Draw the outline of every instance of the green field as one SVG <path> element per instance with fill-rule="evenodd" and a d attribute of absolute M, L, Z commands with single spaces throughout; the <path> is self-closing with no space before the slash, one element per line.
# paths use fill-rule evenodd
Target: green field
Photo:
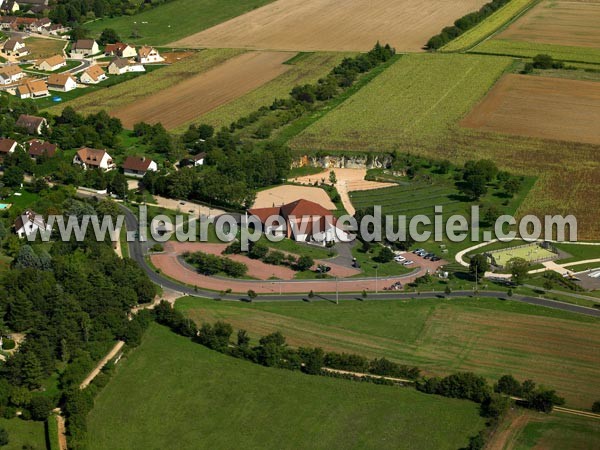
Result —
<path fill-rule="evenodd" d="M 539 246 L 537 243 L 527 245 L 514 247 L 504 250 L 499 250 L 490 252 L 497 265 L 505 267 L 509 260 L 513 258 L 522 258 L 531 263 L 542 259 L 555 258 L 556 254 Z"/>
<path fill-rule="evenodd" d="M 142 345 L 121 362 L 110 382 L 100 393 L 88 418 L 88 449 L 159 449 L 172 448 L 175 441 L 178 449 L 253 448 L 267 449 L 296 448 L 368 448 L 455 449 L 466 445 L 468 438 L 484 427 L 484 420 L 478 416 L 478 406 L 469 402 L 422 394 L 412 389 L 377 385 L 308 375 L 284 370 L 266 368 L 216 353 L 154 324 L 146 333 Z"/>
<path fill-rule="evenodd" d="M 564 46 L 560 45 L 517 41 L 502 39 L 489 39 L 470 50 L 474 53 L 492 54 L 508 56 L 531 58 L 539 54 L 549 54 L 554 58 L 562 61 L 583 63 L 600 64 L 600 49 L 597 48 Z"/>
<path fill-rule="evenodd" d="M 250 304 L 206 301 L 190 298 L 179 300 L 176 306 L 200 324 L 204 321 L 212 322 L 221 319 L 231 323 L 233 327 L 247 329 L 254 338 L 279 329 L 293 346 L 320 346 L 327 350 L 358 353 L 370 357 L 386 357 L 401 363 L 416 365 L 428 374 L 443 375 L 462 370 L 473 371 L 495 381 L 503 374 L 510 373 L 520 379 L 530 378 L 556 389 L 571 406 L 590 408 L 592 399 L 600 398 L 600 388 L 595 381 L 600 374 L 599 354 L 596 350 L 600 344 L 599 319 L 514 302 L 489 299 L 420 300 L 416 294 L 413 301 L 346 301 L 337 305 L 327 302 L 275 302 Z"/>
<path fill-rule="evenodd" d="M 404 56 L 357 93 L 297 136 L 290 144 L 296 149 L 344 150 L 366 151 L 371 150 L 383 151 L 398 148 L 408 150 L 412 146 L 435 145 L 441 141 L 456 124 L 489 89 L 511 64 L 511 59 L 486 56 L 454 54 L 413 54 Z"/>
<path fill-rule="evenodd" d="M 535 416 L 527 423 L 522 431 L 518 434 L 513 447 L 516 450 L 525 450 L 535 448 L 542 448 L 546 450 L 578 449 L 587 449 L 600 448 L 600 421 L 596 419 L 590 419 L 562 414 L 557 414 L 550 416 L 540 415 Z"/>
<path fill-rule="evenodd" d="M 111 18 L 102 19 L 84 24 L 85 28 L 89 30 L 93 36 L 99 36 L 103 29 L 110 28 L 115 29 L 124 41 L 137 44 L 164 45 L 201 31 L 267 4 L 273 0 L 173 0 L 162 5 L 132 16 L 127 15 Z"/>
<path fill-rule="evenodd" d="M 289 62 L 291 69 L 282 75 L 242 96 L 211 111 L 192 122 L 197 123 L 206 123 L 212 125 L 217 129 L 228 125 L 232 122 L 253 112 L 264 106 L 269 106 L 275 98 L 286 98 L 293 87 L 297 85 L 312 84 L 329 73 L 331 69 L 339 64 L 344 57 L 351 57 L 353 53 L 329 52 L 320 52 L 318 53 L 300 53 Z M 189 123 L 172 130 L 176 132 L 182 132 L 186 130 Z"/>
<path fill-rule="evenodd" d="M 4 418 L 0 418 L 0 426 L 8 431 L 9 437 L 9 441 L 8 445 L 2 447 L 3 450 L 21 450 L 27 448 L 38 450 L 46 450 L 46 438 L 44 422 L 26 421 L 15 418 L 8 420 Z"/>
<path fill-rule="evenodd" d="M 508 23 L 512 21 L 537 2 L 537 0 L 512 0 L 485 20 L 450 42 L 440 50 L 450 52 L 467 50 L 502 28 Z"/>
<path fill-rule="evenodd" d="M 47 109 L 50 114 L 60 114 L 65 106 L 72 106 L 81 114 L 97 113 L 101 110 L 109 111 L 136 101 L 144 97 L 155 93 L 159 90 L 163 89 L 210 69 L 243 52 L 242 50 L 230 49 L 212 49 L 199 52 L 173 64 L 140 76 L 107 89 L 99 89 L 89 95 L 84 95 L 72 100 Z M 127 74 L 120 77 L 123 77 L 137 74 Z M 114 76 L 107 80 L 118 78 Z"/>

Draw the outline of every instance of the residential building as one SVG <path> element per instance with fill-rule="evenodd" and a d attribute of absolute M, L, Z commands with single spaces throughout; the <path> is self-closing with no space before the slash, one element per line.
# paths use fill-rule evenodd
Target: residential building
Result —
<path fill-rule="evenodd" d="M 0 156 L 5 155 L 12 153 L 16 150 L 17 146 L 17 142 L 15 140 L 6 138 L 0 138 Z"/>
<path fill-rule="evenodd" d="M 80 39 L 73 44 L 71 50 L 71 57 L 83 57 L 93 55 L 99 53 L 100 49 L 96 41 L 91 39 Z"/>
<path fill-rule="evenodd" d="M 135 47 L 128 44 L 122 43 L 116 43 L 114 44 L 107 44 L 105 47 L 105 56 L 113 56 L 121 58 L 134 58 L 138 55 Z"/>
<path fill-rule="evenodd" d="M 124 170 L 125 175 L 134 177 L 141 178 L 149 171 L 157 171 L 158 169 L 157 163 L 147 157 L 139 156 L 128 156 L 122 166 Z"/>
<path fill-rule="evenodd" d="M 64 92 L 68 92 L 77 88 L 77 82 L 75 78 L 69 73 L 63 73 L 59 74 L 51 74 L 48 78 L 47 82 L 48 86 L 48 89 Z"/>
<path fill-rule="evenodd" d="M 17 1 L 13 0 L 7 0 L 0 6 L 0 10 L 5 13 L 7 14 L 11 14 L 16 12 L 20 10 L 20 7 Z"/>
<path fill-rule="evenodd" d="M 48 88 L 46 81 L 42 80 L 35 80 L 31 81 L 27 81 L 25 84 L 21 85 L 17 88 L 17 92 L 20 98 L 22 99 L 37 98 L 44 97 L 49 95 Z"/>
<path fill-rule="evenodd" d="M 131 64 L 128 60 L 121 58 L 115 58 L 109 63 L 108 68 L 108 73 L 114 75 L 121 75 L 126 73 L 135 72 L 144 72 L 145 70 L 144 66 L 140 64 Z"/>
<path fill-rule="evenodd" d="M 33 139 L 28 142 L 27 150 L 30 157 L 36 160 L 38 157 L 45 156 L 49 158 L 56 156 L 57 145 L 49 142 L 45 142 L 37 139 Z"/>
<path fill-rule="evenodd" d="M 0 67 L 0 84 L 8 85 L 16 82 L 20 80 L 25 77 L 25 74 L 18 65 L 14 64 Z"/>
<path fill-rule="evenodd" d="M 51 27 L 52 23 L 50 19 L 46 17 L 38 19 L 28 27 L 31 32 L 36 33 L 41 33 L 43 29 L 48 29 Z"/>
<path fill-rule="evenodd" d="M 42 117 L 21 114 L 17 120 L 15 125 L 26 130 L 28 134 L 35 135 L 33 134 L 41 135 L 44 126 L 48 126 L 47 120 Z"/>
<path fill-rule="evenodd" d="M 73 159 L 73 164 L 80 165 L 86 170 L 89 168 L 94 168 L 107 171 L 112 170 L 116 167 L 111 156 L 104 150 L 95 149 L 84 147 L 79 149 Z"/>
<path fill-rule="evenodd" d="M 97 65 L 92 65 L 83 72 L 80 76 L 80 81 L 85 84 L 96 84 L 108 78 L 101 67 Z"/>
<path fill-rule="evenodd" d="M 194 162 L 194 165 L 195 167 L 204 165 L 205 157 L 206 159 L 206 154 L 204 151 L 193 156 L 192 158 Z"/>
<path fill-rule="evenodd" d="M 17 38 L 10 38 L 4 43 L 3 50 L 5 54 L 9 56 L 20 57 L 25 56 L 29 54 L 29 50 L 26 45 L 21 39 Z"/>
<path fill-rule="evenodd" d="M 28 236 L 34 235 L 40 230 L 50 231 L 50 229 L 46 223 L 44 217 L 40 214 L 38 214 L 31 210 L 27 210 L 16 219 L 14 225 L 15 233 L 21 238 L 30 237 Z"/>
<path fill-rule="evenodd" d="M 51 57 L 43 59 L 37 60 L 33 68 L 37 70 L 53 72 L 61 68 L 62 67 L 66 66 L 66 59 L 60 55 L 56 55 Z"/>
<path fill-rule="evenodd" d="M 265 226 L 264 233 L 276 236 L 284 236 L 299 242 L 305 242 L 324 246 L 328 244 L 343 241 L 349 241 L 349 234 L 336 226 L 337 220 L 333 213 L 314 202 L 302 199 L 278 207 L 250 209 L 248 215 L 254 216 Z"/>
<path fill-rule="evenodd" d="M 138 53 L 137 60 L 142 64 L 156 63 L 163 62 L 165 58 L 162 58 L 157 50 L 152 47 L 144 46 L 140 48 Z"/>

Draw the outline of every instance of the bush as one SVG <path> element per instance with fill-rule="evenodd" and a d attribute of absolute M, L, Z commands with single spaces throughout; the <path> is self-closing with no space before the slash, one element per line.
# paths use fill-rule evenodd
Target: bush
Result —
<path fill-rule="evenodd" d="M 301 271 L 309 270 L 314 264 L 314 259 L 308 256 L 302 256 L 300 257 L 299 257 L 295 265 L 296 270 Z"/>
<path fill-rule="evenodd" d="M 593 403 L 592 408 L 592 412 L 596 413 L 600 413 L 600 401 L 597 401 Z"/>
<path fill-rule="evenodd" d="M 3 344 L 2 346 L 3 350 L 12 350 L 15 348 L 16 344 L 14 340 L 6 338 L 3 339 Z"/>
<path fill-rule="evenodd" d="M 31 414 L 32 419 L 38 421 L 45 421 L 50 414 L 54 406 L 52 400 L 47 397 L 41 396 L 37 396 L 32 398 L 29 407 Z"/>

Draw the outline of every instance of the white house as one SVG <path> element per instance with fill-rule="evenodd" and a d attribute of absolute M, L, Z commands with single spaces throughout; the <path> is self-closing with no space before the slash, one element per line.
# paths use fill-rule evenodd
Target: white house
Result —
<path fill-rule="evenodd" d="M 66 66 L 66 59 L 60 55 L 56 55 L 51 57 L 43 59 L 37 60 L 33 68 L 37 70 L 52 72 L 57 70 L 62 67 Z"/>
<path fill-rule="evenodd" d="M 48 86 L 48 89 L 64 92 L 68 92 L 77 88 L 77 82 L 73 76 L 69 73 L 62 74 L 51 74 L 48 78 L 47 82 Z"/>
<path fill-rule="evenodd" d="M 17 218 L 14 224 L 15 231 L 17 235 L 21 238 L 27 237 L 34 234 L 39 230 L 43 230 L 50 231 L 49 227 L 46 223 L 43 216 L 34 212 L 30 210 L 26 210 L 22 215 Z"/>
<path fill-rule="evenodd" d="M 23 41 L 17 38 L 12 38 L 7 40 L 4 44 L 3 48 L 4 52 L 9 56 L 13 56 L 18 57 L 25 56 L 29 54 L 29 50 L 26 45 Z"/>
<path fill-rule="evenodd" d="M 157 172 L 158 168 L 157 163 L 150 159 L 145 157 L 133 156 L 128 156 L 123 164 L 124 174 L 130 176 L 138 178 L 142 178 L 149 171 Z"/>
<path fill-rule="evenodd" d="M 17 89 L 18 94 L 21 99 L 38 98 L 48 96 L 49 94 L 47 83 L 43 80 L 37 80 L 33 81 L 29 81 L 23 85 L 20 85 Z"/>
<path fill-rule="evenodd" d="M 95 149 L 84 147 L 79 149 L 73 159 L 73 164 L 80 165 L 86 170 L 89 168 L 95 168 L 107 171 L 115 169 L 116 167 L 111 156 L 104 150 Z"/>
<path fill-rule="evenodd" d="M 340 242 L 346 242 L 350 240 L 349 234 L 337 226 L 337 220 L 333 213 L 320 205 L 309 200 L 302 199 L 277 207 L 252 209 L 247 212 L 256 217 L 265 227 L 265 233 L 289 238 L 299 242 L 305 242 L 324 246 L 329 243 Z"/>
<path fill-rule="evenodd" d="M 71 57 L 83 57 L 97 54 L 100 50 L 98 44 L 95 40 L 89 39 L 80 39 L 73 44 L 71 50 Z"/>
<path fill-rule="evenodd" d="M 118 42 L 120 43 L 108 44 L 105 47 L 105 56 L 113 56 L 123 58 L 134 58 L 138 55 L 135 47 L 128 44 Z"/>
<path fill-rule="evenodd" d="M 206 154 L 204 151 L 193 156 L 194 166 L 196 167 L 204 165 L 205 157 L 206 159 Z"/>
<path fill-rule="evenodd" d="M 85 84 L 96 84 L 108 78 L 101 67 L 97 65 L 93 65 L 86 69 L 80 76 L 80 81 Z"/>
<path fill-rule="evenodd" d="M 10 14 L 10 13 L 14 13 L 20 10 L 20 8 L 18 2 L 14 0 L 6 0 L 4 4 L 0 4 L 0 9 L 4 12 Z"/>
<path fill-rule="evenodd" d="M 138 53 L 137 60 L 142 64 L 156 63 L 163 62 L 165 58 L 162 58 L 157 50 L 152 47 L 144 46 L 140 48 Z"/>
<path fill-rule="evenodd" d="M 12 153 L 16 150 L 17 146 L 17 142 L 15 140 L 6 138 L 0 138 L 0 155 L 6 155 Z"/>
<path fill-rule="evenodd" d="M 142 64 L 131 64 L 128 60 L 121 58 L 115 58 L 109 63 L 108 68 L 108 73 L 114 75 L 121 75 L 126 73 L 137 72 L 143 72 L 146 70 Z"/>
<path fill-rule="evenodd" d="M 14 83 L 20 80 L 25 77 L 25 74 L 18 65 L 14 64 L 15 65 L 11 65 L 0 67 L 0 84 L 6 85 Z"/>

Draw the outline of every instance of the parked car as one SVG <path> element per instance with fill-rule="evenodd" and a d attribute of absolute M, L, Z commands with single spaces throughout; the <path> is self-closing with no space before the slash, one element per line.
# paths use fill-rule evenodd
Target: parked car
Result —
<path fill-rule="evenodd" d="M 414 261 L 410 260 L 403 262 L 402 264 L 406 266 L 414 264 Z"/>

